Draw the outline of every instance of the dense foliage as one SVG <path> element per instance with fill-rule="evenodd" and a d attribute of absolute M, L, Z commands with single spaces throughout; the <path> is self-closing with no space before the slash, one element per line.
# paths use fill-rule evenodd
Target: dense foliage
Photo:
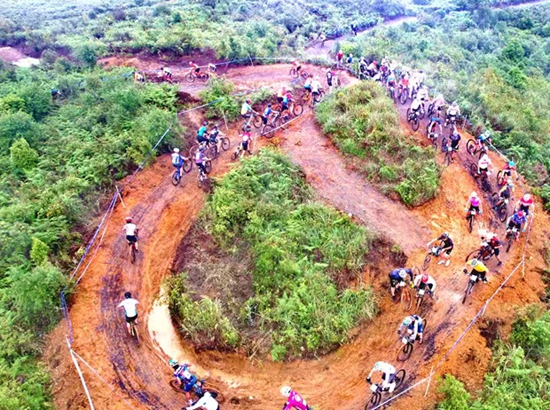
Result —
<path fill-rule="evenodd" d="M 406 205 L 418 205 L 434 197 L 437 193 L 439 181 L 439 170 L 436 164 L 433 151 L 419 147 L 404 134 L 401 127 L 398 114 L 392 101 L 387 95 L 384 88 L 372 82 L 364 82 L 333 94 L 317 107 L 316 114 L 318 121 L 322 124 L 324 132 L 329 135 L 341 151 L 355 158 L 359 158 L 358 166 L 371 180 L 380 184 L 386 194 L 397 193 Z"/>
<path fill-rule="evenodd" d="M 435 93 L 443 93 L 448 101 L 458 100 L 459 104 L 476 129 L 490 128 L 494 130 L 493 143 L 518 162 L 519 170 L 534 184 L 542 187 L 541 193 L 546 199 L 550 198 L 549 176 L 550 164 L 550 115 L 550 81 L 546 78 L 550 72 L 550 8 L 538 5 L 536 14 L 533 9 L 517 10 L 492 10 L 487 7 L 475 6 L 475 2 L 470 4 L 471 12 L 434 13 L 422 16 L 418 23 L 380 29 L 352 42 L 341 44 L 345 51 L 379 58 L 386 56 L 418 69 L 423 69 L 427 74 L 427 83 Z"/>
<path fill-rule="evenodd" d="M 542 316 L 531 309 L 519 318 L 514 325 L 510 343 L 501 342 L 497 345 L 492 362 L 492 368 L 485 378 L 485 386 L 477 399 L 472 399 L 470 394 L 466 391 L 462 383 L 452 376 L 447 376 L 439 389 L 445 395 L 445 399 L 439 404 L 438 409 L 443 410 L 544 410 L 550 408 L 550 349 L 550 312 L 546 312 Z"/>
<path fill-rule="evenodd" d="M 47 393 L 47 375 L 32 357 L 40 352 L 40 338 L 60 317 L 59 291 L 68 283 L 66 273 L 72 267 L 84 228 L 74 230 L 78 226 L 85 226 L 99 209 L 102 189 L 111 188 L 115 179 L 123 176 L 143 159 L 172 120 L 175 94 L 169 90 L 160 91 L 160 87 L 152 85 L 137 86 L 127 77 L 118 72 L 91 71 L 87 72 L 64 71 L 13 70 L 2 66 L 0 70 L 0 202 L 0 371 L 0 409 L 41 409 L 46 407 Z M 56 100 L 52 99 L 51 88 L 61 91 Z"/>
<path fill-rule="evenodd" d="M 257 318 L 256 325 L 261 333 L 260 339 L 268 339 L 272 357 L 276 360 L 294 356 L 306 356 L 324 352 L 348 340 L 348 332 L 362 320 L 372 318 L 376 311 L 372 291 L 366 288 L 352 289 L 339 289 L 334 281 L 343 271 L 353 275 L 360 272 L 369 241 L 368 232 L 331 208 L 310 200 L 310 193 L 298 168 L 279 152 L 263 149 L 259 155 L 243 161 L 242 166 L 225 175 L 209 200 L 202 222 L 203 226 L 228 253 L 237 252 L 236 248 L 247 249 L 252 261 L 251 274 L 253 294 L 243 305 L 233 306 L 227 298 L 208 300 L 190 292 L 182 277 L 177 277 L 170 282 L 170 307 L 188 337 L 195 338 L 196 331 L 233 347 L 239 343 L 235 336 L 236 328 L 242 334 L 248 326 L 252 311 Z M 251 343 L 241 339 L 240 344 Z M 208 317 L 199 319 L 205 312 Z"/>

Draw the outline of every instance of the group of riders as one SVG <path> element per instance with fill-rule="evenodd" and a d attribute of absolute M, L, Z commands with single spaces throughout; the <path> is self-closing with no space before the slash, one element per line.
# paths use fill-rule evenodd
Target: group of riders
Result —
<path fill-rule="evenodd" d="M 359 68 L 361 75 L 380 81 L 389 91 L 406 92 L 411 100 L 410 113 L 418 113 L 429 105 L 432 109 L 428 130 L 442 132 L 442 116 L 446 117 L 444 123 L 453 125 L 449 140 L 450 148 L 456 152 L 461 137 L 456 127 L 456 122 L 461 113 L 458 104 L 454 101 L 443 114 L 446 103 L 441 94 L 430 100 L 428 88 L 424 85 L 424 73 L 395 66 L 385 58 L 379 65 L 375 60 L 369 63 L 363 58 L 359 58 Z M 262 129 L 277 116 L 290 109 L 295 100 L 290 88 L 284 87 L 275 95 L 279 104 L 276 111 L 270 102 L 261 113 L 253 110 L 251 100 L 247 98 L 242 104 L 240 115 L 245 120 L 242 127 L 240 147 L 243 153 L 250 153 L 251 137 L 250 119 L 258 114 L 262 118 Z M 189 371 L 190 364 L 179 364 L 176 359 L 171 359 L 169 363 L 177 383 L 185 393 L 191 405 L 186 410 L 200 409 L 216 410 L 220 408 L 215 395 L 203 389 L 198 400 L 191 402 L 191 395 L 203 383 Z M 395 300 L 397 288 L 409 285 L 418 290 L 424 290 L 435 300 L 436 280 L 427 271 L 415 276 L 412 269 L 403 267 L 392 270 L 389 275 L 391 297 Z M 208 146 L 219 143 L 222 135 L 216 124 L 209 131 L 206 120 L 197 131 L 198 148 L 194 160 L 200 172 L 206 173 L 205 162 L 209 160 L 206 154 Z M 525 194 L 515 205 L 513 215 L 506 221 L 506 232 L 525 230 L 527 216 L 533 215 L 534 201 L 530 194 Z M 397 331 L 400 338 L 405 337 L 412 343 L 417 342 L 422 343 L 425 322 L 419 315 L 411 314 L 403 319 Z M 376 362 L 366 380 L 369 384 L 374 373 L 381 373 L 381 387 L 383 391 L 393 392 L 396 385 L 396 368 L 387 362 Z M 511 198 L 514 192 L 514 181 L 519 179 L 514 161 L 508 161 L 502 173 L 504 181 L 498 195 L 502 200 Z M 441 265 L 449 266 L 451 255 L 454 249 L 454 242 L 449 233 L 445 232 L 427 244 L 428 249 L 438 243 Z M 280 391 L 286 399 L 285 409 L 311 410 L 305 399 L 290 387 L 284 386 Z M 475 258 L 466 262 L 463 272 L 474 275 L 487 284 L 489 269 L 481 260 Z M 482 237 L 481 247 L 489 250 L 501 266 L 500 251 L 502 243 L 494 232 L 486 232 Z M 130 292 L 125 292 L 125 299 L 117 306 L 124 309 L 129 332 L 131 322 L 137 323 L 137 300 L 133 299 Z M 314 97 L 322 93 L 322 86 L 318 76 L 307 75 L 303 84 L 304 92 Z M 467 202 L 465 210 L 468 215 L 472 212 L 479 214 L 483 212 L 481 198 L 473 191 Z M 134 244 L 137 252 L 137 227 L 128 216 L 124 229 L 129 246 Z M 485 150 L 478 161 L 478 174 L 491 173 L 492 163 Z M 190 159 L 182 156 L 178 148 L 173 148 L 172 163 L 180 172 L 184 162 Z M 484 132 L 475 141 L 482 150 L 487 143 L 491 143 L 490 132 Z M 326 71 L 327 86 L 331 89 L 337 80 L 336 74 L 331 68 Z M 302 65 L 295 60 L 293 66 L 301 79 Z M 171 72 L 163 67 L 160 75 L 171 80 Z M 201 67 L 190 61 L 191 70 L 198 74 Z M 355 61 L 351 53 L 345 61 L 349 66 Z M 343 54 L 340 50 L 337 55 L 338 64 L 343 61 Z M 210 64 L 209 69 L 215 72 L 215 66 Z"/>

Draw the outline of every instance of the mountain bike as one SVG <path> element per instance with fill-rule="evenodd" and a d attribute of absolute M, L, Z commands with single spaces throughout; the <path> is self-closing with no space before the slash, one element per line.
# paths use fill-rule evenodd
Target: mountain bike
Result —
<path fill-rule="evenodd" d="M 441 148 L 442 146 L 442 151 L 445 155 L 444 160 L 444 165 L 449 167 L 450 163 L 454 162 L 454 153 L 458 151 L 458 146 L 459 148 L 460 140 L 459 142 L 455 148 L 452 147 L 452 143 L 449 141 L 448 137 L 444 137 L 443 136 Z"/>
<path fill-rule="evenodd" d="M 518 228 L 514 226 L 512 229 L 507 229 L 505 237 L 507 241 L 506 250 L 506 252 L 509 252 L 513 244 L 518 238 L 520 233 Z"/>
<path fill-rule="evenodd" d="M 370 401 L 365 405 L 365 410 L 369 410 L 379 405 L 382 397 L 382 393 L 386 391 L 386 390 L 382 388 L 382 383 L 372 383 L 367 380 L 367 382 L 371 384 L 371 389 L 372 395 Z M 406 376 L 406 373 L 404 369 L 399 369 L 394 376 L 394 381 L 396 386 L 395 389 L 399 388 L 403 382 Z"/>
<path fill-rule="evenodd" d="M 423 304 L 425 295 L 427 291 L 428 293 L 433 300 L 434 296 L 432 292 L 429 288 L 427 284 L 420 283 L 419 287 L 417 288 L 416 289 L 416 298 L 415 300 L 416 312 L 420 312 L 419 311 Z"/>
<path fill-rule="evenodd" d="M 409 284 L 405 281 L 401 281 L 396 287 L 395 291 L 396 293 L 396 299 L 398 299 L 404 311 L 410 311 L 412 304 L 412 297 L 411 292 L 409 288 Z"/>
<path fill-rule="evenodd" d="M 137 241 L 139 240 L 138 237 L 138 231 L 137 228 L 134 234 L 136 239 L 136 242 L 133 242 L 129 245 L 130 249 L 130 260 L 132 264 L 134 264 L 136 259 L 136 254 L 137 256 L 138 251 L 136 247 Z"/>
<path fill-rule="evenodd" d="M 398 90 L 398 98 L 399 102 L 403 105 L 407 102 L 408 96 L 408 88 L 403 87 L 400 83 Z"/>
<path fill-rule="evenodd" d="M 469 168 L 471 174 L 474 178 L 476 182 L 480 185 L 481 189 L 486 192 L 491 192 L 492 190 L 492 186 L 489 180 L 488 173 L 490 172 L 486 171 L 482 171 L 480 174 L 478 171 L 478 167 L 475 163 L 471 163 Z"/>
<path fill-rule="evenodd" d="M 189 72 L 185 75 L 185 79 L 188 83 L 192 83 L 197 79 L 204 81 L 202 82 L 207 82 L 210 78 L 210 74 L 207 72 L 200 72 L 197 74 L 194 70 Z"/>
<path fill-rule="evenodd" d="M 325 95 L 325 94 L 324 90 L 320 89 L 319 90 L 317 93 L 312 93 L 312 107 L 313 107 L 319 103 L 321 102 Z"/>
<path fill-rule="evenodd" d="M 472 292 L 475 285 L 479 279 L 479 275 L 475 274 L 476 273 L 472 273 L 470 274 L 469 275 L 469 280 L 462 301 L 463 305 L 464 304 L 467 298 Z M 464 269 L 463 273 L 468 274 L 468 270 Z"/>
<path fill-rule="evenodd" d="M 438 145 L 438 138 L 439 134 L 433 130 L 438 126 L 435 122 L 430 122 L 427 126 L 426 131 L 427 137 L 430 141 L 435 149 L 437 149 Z"/>
<path fill-rule="evenodd" d="M 419 340 L 418 335 L 415 340 L 412 340 L 411 335 L 407 335 L 400 338 L 403 345 L 399 350 L 397 357 L 397 361 L 401 361 L 401 362 L 405 361 L 409 359 L 414 349 L 414 343 Z M 422 319 L 423 325 L 423 335 L 426 331 L 427 323 L 426 319 Z M 406 330 L 410 332 L 409 328 Z"/>
<path fill-rule="evenodd" d="M 471 233 L 473 229 L 473 225 L 476 217 L 476 210 L 472 210 L 469 210 L 466 218 L 467 220 L 468 228 L 468 232 Z"/>
<path fill-rule="evenodd" d="M 139 344 L 139 340 L 138 331 L 136 326 L 135 321 L 131 321 L 133 322 L 129 322 L 130 332 L 130 334 L 133 339 L 135 343 Z"/>
<path fill-rule="evenodd" d="M 492 207 L 496 214 L 498 219 L 502 222 L 505 222 L 508 216 L 508 207 L 509 199 L 500 197 L 499 193 L 493 192 L 491 200 L 492 204 Z"/>
<path fill-rule="evenodd" d="M 410 108 L 408 108 L 406 113 L 407 119 L 407 121 L 411 123 L 411 126 L 414 131 L 417 131 L 419 127 L 420 121 L 417 111 L 411 112 Z"/>
<path fill-rule="evenodd" d="M 483 154 L 487 153 L 487 149 L 485 145 L 477 143 L 475 140 L 471 139 L 470 138 L 467 142 L 466 147 L 467 151 L 473 156 L 476 156 L 478 153 L 480 159 Z"/>
<path fill-rule="evenodd" d="M 486 261 L 490 259 L 494 254 L 494 250 L 491 246 L 487 245 L 488 246 L 481 246 L 481 247 L 470 252 L 465 259 L 466 262 L 472 259 L 476 259 Z"/>
<path fill-rule="evenodd" d="M 196 403 L 197 400 L 203 397 L 206 392 L 209 392 L 212 396 L 219 403 L 223 403 L 225 400 L 225 398 L 216 387 L 212 388 L 210 387 L 206 387 L 207 382 L 203 379 L 196 382 L 191 391 L 196 398 L 193 402 Z M 173 390 L 177 391 L 176 392 L 185 394 L 184 385 L 183 383 L 179 384 L 174 377 L 169 383 Z M 210 381 L 208 384 L 211 385 Z"/>
<path fill-rule="evenodd" d="M 435 246 L 432 246 L 424 259 L 422 267 L 423 270 L 427 270 L 431 261 L 433 257 L 438 258 L 441 254 L 441 253 L 443 246 L 443 241 L 441 241 L 439 245 Z"/>
<path fill-rule="evenodd" d="M 210 147 L 208 155 L 210 159 L 217 159 L 220 153 L 220 146 L 223 151 L 227 151 L 230 147 L 230 142 L 229 138 L 224 135 L 219 135 L 216 142 L 211 141 L 210 143 Z"/>
<path fill-rule="evenodd" d="M 177 167 L 172 176 L 172 183 L 175 187 L 176 186 L 180 183 L 181 177 L 181 171 Z M 191 171 L 192 167 L 192 161 L 189 160 L 189 158 L 183 158 L 183 163 L 181 167 L 185 173 L 189 173 Z"/>
<path fill-rule="evenodd" d="M 210 160 L 206 160 L 205 165 L 206 173 L 204 173 L 202 169 L 200 167 L 198 168 L 197 179 L 197 183 L 198 187 L 202 189 L 206 189 L 208 187 L 209 183 L 209 178 L 207 174 L 211 173 L 212 168 L 212 164 Z"/>
<path fill-rule="evenodd" d="M 307 79 L 308 75 L 308 73 L 303 69 L 300 70 L 299 74 L 298 76 L 298 72 L 295 67 L 291 68 L 289 72 L 290 76 L 294 78 L 299 78 L 300 76 L 303 80 Z"/>

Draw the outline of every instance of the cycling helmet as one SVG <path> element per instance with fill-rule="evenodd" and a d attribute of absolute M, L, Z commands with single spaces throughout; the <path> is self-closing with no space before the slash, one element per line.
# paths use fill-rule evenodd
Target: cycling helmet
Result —
<path fill-rule="evenodd" d="M 409 316 L 405 317 L 402 323 L 405 326 L 409 326 L 411 325 L 413 321 L 411 317 Z"/>
<path fill-rule="evenodd" d="M 177 369 L 175 368 L 179 367 L 179 365 L 178 361 L 174 359 L 170 359 L 169 364 L 172 368 Z"/>
<path fill-rule="evenodd" d="M 204 151 L 204 147 L 203 146 L 199 146 L 199 150 L 200 152 Z"/>
<path fill-rule="evenodd" d="M 125 221 L 128 223 L 131 223 L 132 222 L 132 218 L 130 217 L 126 217 Z"/>
<path fill-rule="evenodd" d="M 517 216 L 520 218 L 523 218 L 525 215 L 524 211 L 521 210 L 517 212 Z"/>
<path fill-rule="evenodd" d="M 407 274 L 406 270 L 402 269 L 399 272 L 399 276 L 403 279 L 405 279 L 407 275 Z"/>
<path fill-rule="evenodd" d="M 448 232 L 444 232 L 441 236 L 443 239 L 447 239 L 449 236 Z"/>
<path fill-rule="evenodd" d="M 476 192 L 474 190 L 471 194 L 471 197 L 476 197 L 477 199 L 478 196 Z"/>
<path fill-rule="evenodd" d="M 513 161 L 508 161 L 508 166 L 511 167 L 515 167 L 515 162 Z"/>
<path fill-rule="evenodd" d="M 251 100 L 250 99 L 246 99 L 246 103 L 250 104 L 251 102 Z"/>
<path fill-rule="evenodd" d="M 203 123 L 203 126 L 207 126 L 208 124 L 207 120 L 206 122 L 205 120 Z"/>
<path fill-rule="evenodd" d="M 456 107 L 458 105 L 457 102 L 458 101 L 453 101 L 452 106 Z"/>
<path fill-rule="evenodd" d="M 268 103 L 268 107 L 272 107 L 272 103 Z"/>
<path fill-rule="evenodd" d="M 283 386 L 280 390 L 281 394 L 285 397 L 289 397 L 291 392 L 291 388 L 288 386 Z"/>
<path fill-rule="evenodd" d="M 380 371 L 382 370 L 384 366 L 383 367 L 383 362 L 376 362 L 374 366 L 374 370 L 376 371 Z"/>
<path fill-rule="evenodd" d="M 126 299 L 132 298 L 131 297 L 131 292 L 125 292 L 124 295 Z"/>
<path fill-rule="evenodd" d="M 182 374 L 182 376 L 186 379 L 190 379 L 192 375 L 191 374 L 188 370 L 184 370 Z"/>
<path fill-rule="evenodd" d="M 423 283 L 427 283 L 429 279 L 429 277 L 428 273 L 424 273 L 423 275 L 422 273 L 421 282 Z"/>
<path fill-rule="evenodd" d="M 179 153 L 179 148 L 174 148 L 173 151 L 175 153 Z"/>
<path fill-rule="evenodd" d="M 525 201 L 529 201 L 531 199 L 531 195 L 530 194 L 526 194 L 523 196 L 523 200 Z"/>
<path fill-rule="evenodd" d="M 247 124 L 244 128 L 245 131 L 249 132 L 251 131 L 251 127 L 248 125 Z"/>
<path fill-rule="evenodd" d="M 475 258 L 470 261 L 470 265 L 473 267 L 477 266 L 478 262 L 479 263 L 478 259 Z"/>

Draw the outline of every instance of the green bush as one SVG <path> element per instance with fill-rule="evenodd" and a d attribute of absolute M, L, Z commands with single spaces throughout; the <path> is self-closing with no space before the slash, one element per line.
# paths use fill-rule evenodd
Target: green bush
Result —
<path fill-rule="evenodd" d="M 384 88 L 373 82 L 364 82 L 331 95 L 316 108 L 316 116 L 324 131 L 344 154 L 362 159 L 362 167 L 368 178 L 382 185 L 389 186 L 393 192 L 397 192 L 406 205 L 418 205 L 434 197 L 438 192 L 440 170 L 435 161 L 433 150 L 418 148 L 402 131 L 397 112 L 392 102 L 387 96 Z"/>

